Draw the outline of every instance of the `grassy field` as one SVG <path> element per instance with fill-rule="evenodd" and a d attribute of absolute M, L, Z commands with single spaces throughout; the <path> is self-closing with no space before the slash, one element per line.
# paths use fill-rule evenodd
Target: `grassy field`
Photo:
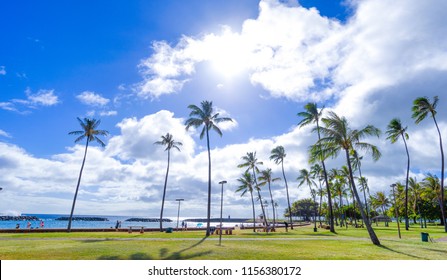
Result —
<path fill-rule="evenodd" d="M 337 234 L 332 234 L 328 230 L 320 229 L 314 234 L 312 226 L 296 228 L 287 232 L 281 229 L 273 233 L 254 233 L 250 230 L 235 230 L 231 236 L 223 235 L 221 247 L 218 236 L 212 236 L 205 239 L 203 231 L 193 231 L 168 233 L 152 232 L 147 232 L 143 234 L 135 233 L 130 234 L 122 232 L 66 233 L 30 233 L 0 234 L 0 260 L 80 260 L 113 259 L 175 260 L 179 259 L 198 260 L 447 260 L 447 242 L 440 242 L 435 240 L 447 236 L 442 226 L 431 226 L 426 229 L 419 229 L 416 224 L 408 231 L 402 230 L 402 239 L 398 238 L 397 230 L 394 223 L 390 227 L 374 226 L 382 245 L 376 246 L 372 244 L 365 229 L 346 228 L 336 228 Z M 421 231 L 429 233 L 436 242 L 421 242 Z"/>

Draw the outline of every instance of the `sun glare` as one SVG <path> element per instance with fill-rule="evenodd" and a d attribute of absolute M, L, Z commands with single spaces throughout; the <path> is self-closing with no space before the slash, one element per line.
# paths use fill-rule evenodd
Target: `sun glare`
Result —
<path fill-rule="evenodd" d="M 209 60 L 213 68 L 218 74 L 223 76 L 227 78 L 233 77 L 239 74 L 245 70 L 247 66 L 247 48 L 239 34 L 231 32 L 229 29 L 225 29 L 222 35 L 213 37 L 211 43 L 212 41 Z"/>

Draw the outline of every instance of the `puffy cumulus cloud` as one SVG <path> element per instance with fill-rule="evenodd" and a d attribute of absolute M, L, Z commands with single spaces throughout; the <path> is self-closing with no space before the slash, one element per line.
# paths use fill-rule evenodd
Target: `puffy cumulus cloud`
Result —
<path fill-rule="evenodd" d="M 180 91 L 185 82 L 193 78 L 196 65 L 203 62 L 210 63 L 221 74 L 246 71 L 251 82 L 262 87 L 274 97 L 285 97 L 296 102 L 309 100 L 323 102 L 335 97 L 336 102 L 334 109 L 356 119 L 375 114 L 382 104 L 370 101 L 376 96 L 388 90 L 390 96 L 406 96 L 407 93 L 397 92 L 402 83 L 417 81 L 426 85 L 433 81 L 426 73 L 437 72 L 438 81 L 445 73 L 447 65 L 446 38 L 446 3 L 435 0 L 424 1 L 410 0 L 387 1 L 383 0 L 350 1 L 352 16 L 344 23 L 320 15 L 315 8 L 308 9 L 282 1 L 274 0 L 261 0 L 259 4 L 259 16 L 254 19 L 247 19 L 243 24 L 240 32 L 234 32 L 228 27 L 224 26 L 220 34 L 208 33 L 196 37 L 184 35 L 176 45 L 172 46 L 165 42 L 155 42 L 153 46 L 154 53 L 140 64 L 144 78 L 139 89 L 140 96 L 155 97 Z M 420 85 L 414 82 L 412 87 Z"/>
<path fill-rule="evenodd" d="M 95 106 L 103 106 L 107 105 L 110 101 L 109 99 L 103 97 L 99 94 L 91 91 L 85 91 L 80 94 L 76 96 L 76 98 L 86 105 Z"/>
<path fill-rule="evenodd" d="M 0 66 L 0 75 L 6 75 L 7 71 L 6 73 L 5 66 Z"/>
<path fill-rule="evenodd" d="M 322 84 L 331 83 L 326 78 L 338 60 L 337 51 L 340 39 L 332 34 L 337 33 L 341 26 L 338 22 L 320 16 L 317 10 L 313 9 L 308 10 L 296 5 L 289 5 L 276 0 L 262 0 L 259 5 L 259 17 L 254 20 L 245 20 L 240 33 L 234 32 L 227 26 L 223 26 L 220 34 L 205 34 L 197 38 L 184 35 L 174 47 L 163 41 L 153 43 L 153 54 L 141 62 L 140 67 L 144 80 L 138 87 L 140 95 L 144 97 L 158 97 L 163 94 L 168 94 L 180 91 L 183 85 L 195 71 L 195 64 L 202 62 L 209 62 L 222 76 L 232 75 L 245 71 L 249 71 L 251 83 L 260 85 L 277 97 L 285 96 L 291 99 L 302 100 L 309 98 L 308 89 L 316 87 L 317 83 Z M 331 95 L 329 91 L 321 91 L 325 98 Z M 318 98 L 315 94 L 312 98 Z"/>
<path fill-rule="evenodd" d="M 173 152 L 177 154 L 171 158 L 175 161 L 180 160 L 184 160 L 191 156 L 194 152 L 194 141 L 185 129 L 184 120 L 180 118 L 174 118 L 174 113 L 164 110 L 151 114 L 140 119 L 134 118 L 126 118 L 116 125 L 121 129 L 121 135 L 112 137 L 109 142 L 107 151 L 110 155 L 119 157 L 124 160 L 129 160 L 134 159 L 147 162 L 150 161 L 165 160 L 164 149 L 160 146 L 154 144 L 154 142 L 159 141 L 162 135 L 168 133 L 172 134 L 175 140 L 184 143 L 181 147 L 181 153 Z"/>
<path fill-rule="evenodd" d="M 195 143 L 189 132 L 185 131 L 183 120 L 174 117 L 172 112 L 160 111 L 139 119 L 125 119 L 118 124 L 121 133 L 111 138 L 104 150 L 93 145 L 89 147 L 75 213 L 91 214 L 100 213 L 121 214 L 125 213 L 156 217 L 159 212 L 166 165 L 166 153 L 162 147 L 152 144 L 167 132 L 172 133 L 176 140 L 183 143 L 181 152 L 174 150 L 172 154 L 166 202 L 166 215 L 176 216 L 175 198 L 181 197 L 188 201 L 182 208 L 182 212 L 189 216 L 205 217 L 206 213 L 208 170 L 208 157 L 206 149 L 194 154 Z M 77 145 L 68 148 L 67 152 L 55 155 L 48 159 L 34 157 L 19 147 L 0 142 L 0 184 L 8 186 L 7 195 L 0 197 L 2 207 L 0 211 L 37 212 L 42 203 L 53 203 L 47 210 L 54 213 L 68 212 L 71 204 L 85 146 Z M 247 143 L 229 145 L 211 150 L 212 164 L 212 210 L 215 216 L 219 211 L 219 181 L 224 179 L 229 182 L 225 187 L 225 206 L 231 216 L 248 217 L 245 209 L 250 202 L 248 197 L 241 198 L 239 193 L 234 193 L 238 185 L 237 180 L 244 170 L 236 167 L 241 163 L 241 157 L 248 152 L 257 152 L 258 160 L 265 162 L 261 169 L 272 167 L 276 177 L 282 177 L 280 167 L 269 160 L 270 150 L 277 145 L 284 145 L 287 155 L 285 162 L 285 170 L 289 183 L 291 197 L 294 199 L 300 196 L 294 180 L 296 170 L 303 167 L 297 165 L 306 163 L 306 150 L 299 149 L 290 138 L 299 137 L 303 138 L 308 132 L 294 128 L 289 132 L 271 139 L 252 139 Z M 280 209 L 285 208 L 285 200 L 284 183 L 278 182 L 272 186 L 276 200 L 280 205 Z M 267 190 L 263 189 L 262 194 L 268 196 Z M 261 213 L 258 206 L 256 212 Z M 308 145 L 302 141 L 301 145 Z"/>

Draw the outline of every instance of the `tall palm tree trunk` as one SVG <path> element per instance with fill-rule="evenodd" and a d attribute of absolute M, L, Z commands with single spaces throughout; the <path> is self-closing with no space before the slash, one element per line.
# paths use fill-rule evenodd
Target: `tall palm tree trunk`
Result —
<path fill-rule="evenodd" d="M 334 217 L 333 210 L 331 194 L 327 172 L 324 160 L 323 158 L 321 161 L 323 169 L 324 175 L 324 179 L 325 181 L 328 198 L 329 216 L 330 232 L 335 233 L 334 221 Z M 321 140 L 320 129 L 318 119 L 316 122 L 317 126 L 317 130 L 318 138 L 319 142 Z"/>
<path fill-rule="evenodd" d="M 84 166 L 86 160 L 87 150 L 88 150 L 89 138 L 87 137 L 84 155 L 80 171 L 77 183 L 77 185 L 74 197 L 70 215 L 67 230 L 67 232 L 71 232 L 71 227 L 74 210 L 78 192 L 80 184 Z"/>
<path fill-rule="evenodd" d="M 437 123 L 436 119 L 433 114 L 433 119 L 435 123 L 438 132 L 439 138 L 440 147 L 441 155 L 441 187 L 440 185 L 441 193 L 441 207 L 442 221 L 443 226 L 444 224 L 445 232 L 447 232 L 447 226 L 445 209 L 444 190 L 444 156 L 442 140 L 441 133 Z"/>
<path fill-rule="evenodd" d="M 210 152 L 209 133 L 208 126 L 206 123 L 207 148 L 208 150 L 209 171 L 208 169 L 208 196 L 207 215 L 207 224 L 206 235 L 207 237 L 210 236 L 210 232 L 211 206 L 211 156 Z"/>
<path fill-rule="evenodd" d="M 409 176 L 410 162 L 410 158 L 408 149 L 406 141 L 402 131 L 402 138 L 404 142 L 406 150 L 407 156 L 407 170 L 406 177 L 405 196 L 405 228 L 408 232 L 409 228 L 408 209 L 408 192 Z"/>
<path fill-rule="evenodd" d="M 285 174 L 283 163 L 283 161 L 281 161 L 282 171 L 283 177 L 285 182 L 287 198 L 289 214 L 289 219 L 291 228 L 293 231 L 293 226 L 292 215 L 290 203 L 288 187 L 287 180 Z"/>
<path fill-rule="evenodd" d="M 274 204 L 271 188 L 271 184 L 269 180 L 268 183 L 269 193 L 270 195 L 272 208 L 273 210 L 273 228 L 275 228 L 276 222 L 275 213 L 276 215 L 275 210 Z"/>
<path fill-rule="evenodd" d="M 254 199 L 252 191 L 250 191 L 252 204 L 253 220 L 253 232 L 256 232 L 256 221 L 255 206 Z"/>
<path fill-rule="evenodd" d="M 163 230 L 163 221 L 162 223 L 163 217 L 164 207 L 165 199 L 167 184 L 168 177 L 170 164 L 170 151 L 168 148 L 168 160 L 166 173 L 165 178 L 163 194 L 162 200 L 162 204 L 160 214 L 160 232 L 164 231 Z"/>
<path fill-rule="evenodd" d="M 354 180 L 353 175 L 349 154 L 349 150 L 345 149 L 346 156 L 349 170 L 349 175 L 351 182 L 353 191 L 356 199 L 359 205 L 359 209 L 363 220 L 364 220 L 367 230 L 371 240 L 374 245 L 380 245 L 380 242 L 374 231 L 372 227 L 367 221 L 368 221 L 364 210 L 360 202 L 361 201 L 357 191 L 356 188 Z"/>
<path fill-rule="evenodd" d="M 255 183 L 255 187 L 257 191 L 259 200 L 261 205 L 265 227 L 269 226 L 268 225 L 267 216 L 266 218 L 264 207 L 262 200 L 262 199 L 258 185 L 257 181 L 254 166 L 252 169 L 254 181 Z"/>

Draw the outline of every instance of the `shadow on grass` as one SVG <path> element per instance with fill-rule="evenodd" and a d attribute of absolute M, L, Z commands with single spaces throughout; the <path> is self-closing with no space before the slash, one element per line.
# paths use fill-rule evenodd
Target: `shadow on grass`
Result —
<path fill-rule="evenodd" d="M 204 237 L 198 242 L 194 244 L 189 247 L 184 249 L 177 252 L 174 252 L 170 254 L 169 253 L 167 249 L 163 248 L 160 251 L 160 258 L 164 260 L 178 260 L 191 259 L 193 258 L 211 254 L 213 252 L 210 250 L 196 253 L 192 254 L 182 254 L 189 250 L 196 247 L 205 241 L 208 237 Z"/>
<path fill-rule="evenodd" d="M 204 237 L 203 239 L 187 248 L 183 249 L 179 251 L 170 253 L 168 249 L 164 248 L 160 249 L 159 254 L 159 259 L 166 260 L 183 260 L 192 259 L 203 256 L 211 254 L 212 252 L 211 250 L 200 252 L 189 254 L 184 254 L 189 250 L 193 249 L 205 241 L 208 237 Z M 158 259 L 146 253 L 140 252 L 132 254 L 126 259 L 135 260 L 151 260 Z M 122 257 L 115 255 L 109 256 L 100 256 L 97 260 L 116 260 L 123 259 Z M 99 240 L 102 241 L 108 241 L 106 240 Z"/>
<path fill-rule="evenodd" d="M 416 259 L 427 260 L 429 259 L 418 256 L 410 254 L 395 250 L 383 245 L 379 245 L 378 247 L 382 248 L 389 251 L 402 255 L 408 256 Z"/>

